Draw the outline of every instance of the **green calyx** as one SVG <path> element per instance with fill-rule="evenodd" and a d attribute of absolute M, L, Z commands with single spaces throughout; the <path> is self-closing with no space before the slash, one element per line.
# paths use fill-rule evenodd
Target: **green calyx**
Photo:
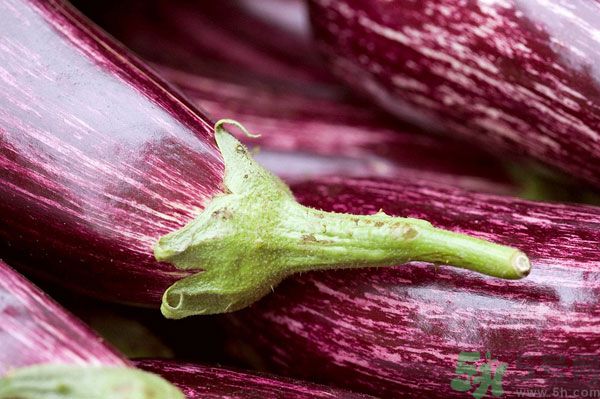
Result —
<path fill-rule="evenodd" d="M 166 317 L 177 319 L 192 315 L 230 312 L 246 307 L 265 295 L 287 276 L 303 271 L 393 265 L 414 261 L 449 264 L 500 278 L 517 279 L 526 276 L 531 269 L 527 256 L 517 249 L 433 227 L 429 222 L 417 219 L 392 217 L 382 212 L 367 216 L 325 212 L 300 205 L 284 183 L 254 161 L 244 146 L 223 128 L 223 123 L 232 123 L 244 130 L 236 121 L 222 120 L 215 125 L 215 138 L 225 163 L 224 194 L 214 197 L 199 216 L 183 228 L 160 238 L 154 249 L 156 259 L 174 264 L 178 269 L 202 271 L 177 282 L 167 289 L 163 296 L 161 311 Z"/>
<path fill-rule="evenodd" d="M 59 365 L 37 365 L 13 370 L 0 380 L 0 399 L 186 399 L 181 391 L 160 377 L 134 368 L 121 367 Z"/>

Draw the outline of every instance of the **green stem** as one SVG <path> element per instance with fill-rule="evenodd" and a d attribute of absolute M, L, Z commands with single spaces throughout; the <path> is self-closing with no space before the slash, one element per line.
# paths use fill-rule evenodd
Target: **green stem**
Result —
<path fill-rule="evenodd" d="M 295 272 L 330 269 L 344 267 L 361 267 L 382 266 L 417 261 L 453 265 L 472 270 L 488 275 L 508 279 L 518 279 L 529 273 L 530 267 L 527 257 L 519 250 L 469 236 L 433 227 L 429 222 L 418 219 L 391 217 L 382 212 L 368 216 L 361 216 L 324 212 L 297 205 L 282 224 L 290 245 L 287 249 L 290 271 Z M 305 242 L 298 246 L 298 236 Z"/>
<path fill-rule="evenodd" d="M 268 293 L 285 277 L 298 272 L 341 268 L 383 266 L 418 261 L 453 265 L 497 277 L 512 279 L 522 278 L 530 272 L 530 265 L 526 256 L 519 250 L 460 234 L 436 228 L 426 221 L 417 219 L 392 217 L 382 212 L 374 215 L 364 216 L 324 212 L 300 205 L 284 183 L 256 163 L 243 145 L 223 129 L 222 125 L 232 121 L 220 121 L 215 126 L 215 137 L 225 163 L 224 185 L 226 193 L 213 198 L 197 218 L 181 229 L 162 237 L 154 247 L 157 260 L 170 262 L 180 269 L 204 271 L 174 283 L 164 294 L 161 309 L 165 317 L 182 318 L 190 315 L 219 313 L 237 310 L 249 305 Z"/>
<path fill-rule="evenodd" d="M 45 364 L 33 366 L 12 370 L 4 377 L 0 379 L 0 399 L 54 399 L 58 398 L 69 399 L 185 399 L 183 393 L 178 389 L 160 377 L 153 374 L 132 368 L 124 367 L 113 367 L 58 365 Z"/>

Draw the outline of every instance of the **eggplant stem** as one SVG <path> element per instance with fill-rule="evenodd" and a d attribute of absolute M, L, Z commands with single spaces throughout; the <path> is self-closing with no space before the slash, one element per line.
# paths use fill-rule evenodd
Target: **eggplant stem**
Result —
<path fill-rule="evenodd" d="M 320 211 L 299 204 L 286 184 L 255 162 L 243 145 L 223 129 L 224 120 L 215 124 L 215 138 L 222 153 L 225 165 L 224 181 L 225 193 L 214 197 L 197 218 L 182 228 L 159 239 L 154 250 L 156 260 L 169 262 L 179 269 L 203 271 L 176 282 L 164 292 L 161 310 L 167 318 L 180 318 L 192 315 L 231 312 L 246 307 L 266 295 L 287 276 L 304 271 L 396 265 L 412 261 L 420 261 L 450 265 L 505 279 L 518 279 L 526 276 L 532 268 L 527 256 L 517 249 L 458 233 L 436 228 L 424 220 L 389 216 L 382 211 L 372 215 L 354 215 Z"/>

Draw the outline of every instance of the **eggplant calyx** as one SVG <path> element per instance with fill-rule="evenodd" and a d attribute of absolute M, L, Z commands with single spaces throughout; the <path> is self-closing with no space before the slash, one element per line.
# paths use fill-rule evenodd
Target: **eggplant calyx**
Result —
<path fill-rule="evenodd" d="M 219 121 L 215 126 L 215 137 L 225 163 L 224 194 L 215 196 L 200 215 L 186 226 L 159 239 L 154 249 L 156 260 L 168 262 L 183 270 L 200 271 L 175 283 L 164 292 L 161 310 L 166 317 L 176 319 L 192 315 L 230 312 L 244 308 L 263 297 L 289 275 L 305 271 L 395 265 L 413 261 L 420 261 L 451 265 L 506 279 L 518 279 L 527 275 L 531 268 L 528 258 L 519 250 L 469 236 L 436 228 L 424 220 L 389 216 L 382 211 L 373 215 L 355 215 L 326 212 L 307 207 L 298 203 L 286 184 L 254 161 L 246 148 L 223 128 L 223 124 L 231 121 Z"/>
<path fill-rule="evenodd" d="M 10 370 L 5 377 L 0 378 L 0 399 L 51 399 L 55 398 L 74 399 L 185 399 L 183 393 L 177 388 L 159 376 L 130 367 L 85 366 L 46 364 Z"/>

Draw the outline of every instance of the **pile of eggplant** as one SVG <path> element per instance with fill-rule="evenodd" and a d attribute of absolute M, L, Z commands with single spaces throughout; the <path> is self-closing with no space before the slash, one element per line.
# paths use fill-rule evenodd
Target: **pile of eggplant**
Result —
<path fill-rule="evenodd" d="M 540 1 L 234 0 L 219 2 L 184 0 L 73 0 L 0 0 L 0 399 L 363 398 L 595 397 L 600 391 L 600 87 L 594 66 L 599 54 L 600 5 L 595 2 Z"/>

